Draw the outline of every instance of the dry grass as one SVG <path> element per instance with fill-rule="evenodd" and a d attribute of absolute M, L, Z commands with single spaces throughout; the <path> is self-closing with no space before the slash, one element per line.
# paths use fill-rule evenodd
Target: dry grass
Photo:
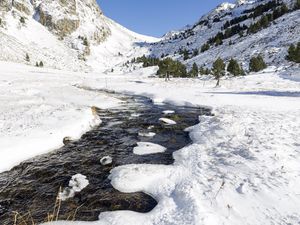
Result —
<path fill-rule="evenodd" d="M 14 221 L 13 225 L 37 225 L 38 223 L 34 221 L 34 219 L 31 213 L 32 212 L 29 212 L 23 215 L 16 211 L 14 211 L 13 214 L 13 221 Z M 54 204 L 53 211 L 50 213 L 48 213 L 45 219 L 45 222 L 54 222 L 60 220 L 60 213 L 62 204 L 62 200 L 59 197 L 59 193 L 61 193 L 62 189 L 60 188 Z M 76 215 L 78 211 L 83 205 L 77 207 L 74 212 L 71 213 L 65 221 L 74 221 L 76 217 Z"/>

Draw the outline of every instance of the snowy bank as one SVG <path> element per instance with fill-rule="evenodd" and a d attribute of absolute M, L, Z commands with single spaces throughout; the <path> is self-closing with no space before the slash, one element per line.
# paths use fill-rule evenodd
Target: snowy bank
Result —
<path fill-rule="evenodd" d="M 174 153 L 175 164 L 168 166 L 160 165 L 127 165 L 113 169 L 110 176 L 112 184 L 115 188 L 123 192 L 134 192 L 143 191 L 158 200 L 158 206 L 149 213 L 143 214 L 125 211 L 101 213 L 97 222 L 58 222 L 53 224 L 99 225 L 156 224 L 216 225 L 223 224 L 229 225 L 250 224 L 296 224 L 300 219 L 299 207 L 300 203 L 300 168 L 299 164 L 300 108 L 299 83 L 281 78 L 277 73 L 271 71 L 266 73 L 256 74 L 246 77 L 222 80 L 220 88 L 215 88 L 215 81 L 182 79 L 174 79 L 170 82 L 165 82 L 160 79 L 152 79 L 146 78 L 149 74 L 139 77 L 132 74 L 128 77 L 109 78 L 108 85 L 110 89 L 149 96 L 156 102 L 175 103 L 181 105 L 192 105 L 196 106 L 205 105 L 214 107 L 214 117 L 200 116 L 200 124 L 187 129 L 194 143 Z M 86 85 L 95 86 L 97 85 L 86 82 Z"/>
<path fill-rule="evenodd" d="M 1 106 L 0 111 L 0 172 L 8 170 L 19 163 L 34 156 L 45 153 L 62 146 L 64 137 L 68 136 L 74 139 L 80 138 L 81 135 L 95 126 L 100 124 L 100 118 L 92 112 L 91 107 L 94 106 L 101 108 L 113 107 L 117 105 L 119 100 L 104 95 L 96 92 L 88 91 L 77 88 L 73 85 L 82 83 L 83 80 L 88 79 L 87 75 L 81 74 L 69 73 L 61 71 L 42 69 L 10 63 L 0 62 L 0 102 Z"/>

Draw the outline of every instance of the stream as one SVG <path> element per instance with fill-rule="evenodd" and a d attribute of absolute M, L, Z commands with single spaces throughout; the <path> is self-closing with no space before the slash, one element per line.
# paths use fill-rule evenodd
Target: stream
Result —
<path fill-rule="evenodd" d="M 143 193 L 121 193 L 113 188 L 108 178 L 110 170 L 117 166 L 129 164 L 164 164 L 168 165 L 173 163 L 172 153 L 191 143 L 188 133 L 183 130 L 198 123 L 199 115 L 211 115 L 210 109 L 193 107 L 180 107 L 168 104 L 155 105 L 147 97 L 123 95 L 111 92 L 106 94 L 124 100 L 117 108 L 105 109 L 96 109 L 103 123 L 83 135 L 79 140 L 69 142 L 59 149 L 23 162 L 9 171 L 0 174 L 0 225 L 13 225 L 17 211 L 18 225 L 32 224 L 29 220 L 38 223 L 48 221 L 48 215 L 52 213 L 60 187 L 67 187 L 72 176 L 76 174 L 83 174 L 88 178 L 89 185 L 73 197 L 61 203 L 58 219 L 65 220 L 96 221 L 101 212 L 119 210 L 130 210 L 138 212 L 150 212 L 158 203 L 150 196 Z M 167 148 L 166 152 L 147 155 L 135 155 L 132 150 L 139 142 L 150 142 L 161 145 Z M 104 166 L 100 164 L 100 158 L 110 156 L 113 160 L 112 164 Z M 158 120 L 163 117 L 176 121 L 177 125 L 166 125 Z M 155 137 L 143 137 L 138 134 L 148 132 L 156 133 Z M 170 110 L 176 112 L 173 114 L 163 115 L 164 110 Z"/>

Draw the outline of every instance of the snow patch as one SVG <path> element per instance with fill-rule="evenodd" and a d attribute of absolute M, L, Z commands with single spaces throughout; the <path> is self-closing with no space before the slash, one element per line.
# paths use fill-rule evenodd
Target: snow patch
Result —
<path fill-rule="evenodd" d="M 76 195 L 75 194 L 80 192 L 89 185 L 89 180 L 88 182 L 87 177 L 81 174 L 77 174 L 73 176 L 69 182 L 69 187 L 66 188 L 62 191 L 64 192 L 59 193 L 59 199 L 63 201 L 65 201 L 70 198 L 72 198 Z"/>
<path fill-rule="evenodd" d="M 166 148 L 160 145 L 148 142 L 138 142 L 137 144 L 138 146 L 133 149 L 134 154 L 139 155 L 144 155 L 157 153 L 161 153 L 166 151 Z"/>
<path fill-rule="evenodd" d="M 173 120 L 166 118 L 160 118 L 159 121 L 160 121 L 167 125 L 176 125 L 177 123 Z"/>

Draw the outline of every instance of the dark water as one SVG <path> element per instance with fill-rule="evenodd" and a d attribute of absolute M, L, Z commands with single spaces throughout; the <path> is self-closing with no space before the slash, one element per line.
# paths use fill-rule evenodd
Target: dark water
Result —
<path fill-rule="evenodd" d="M 154 105 L 149 99 L 138 96 L 126 96 L 109 93 L 125 101 L 120 107 L 107 110 L 98 109 L 98 114 L 104 123 L 83 135 L 80 140 L 68 143 L 64 147 L 45 155 L 39 156 L 24 162 L 7 172 L 0 174 L 0 225 L 13 225 L 15 211 L 24 217 L 19 219 L 18 224 L 26 224 L 21 220 L 28 221 L 33 219 L 36 223 L 47 221 L 47 214 L 52 213 L 58 192 L 60 187 L 67 187 L 69 181 L 72 176 L 79 173 L 86 176 L 90 184 L 73 198 L 62 203 L 58 219 L 65 220 L 75 217 L 76 220 L 87 221 L 93 221 L 97 219 L 100 212 L 118 210 L 131 210 L 139 212 L 149 212 L 158 204 L 152 197 L 142 193 L 125 194 L 119 192 L 112 187 L 108 178 L 109 172 L 112 168 L 120 165 L 145 163 L 150 164 L 173 164 L 172 153 L 190 143 L 188 133 L 184 132 L 184 128 L 197 124 L 199 115 L 210 115 L 210 110 L 203 108 L 179 107 L 168 105 Z M 132 151 L 136 144 L 141 141 L 152 142 L 167 147 L 167 152 L 143 156 L 134 155 Z M 167 117 L 176 121 L 178 125 L 170 126 L 163 125 L 158 120 L 162 117 Z M 112 165 L 102 166 L 99 161 L 103 156 L 110 156 L 114 159 Z M 151 132 L 158 133 L 153 138 L 139 137 L 138 132 Z M 162 115 L 164 110 L 175 110 L 175 114 L 167 116 Z M 153 126 L 150 130 L 148 126 Z"/>

